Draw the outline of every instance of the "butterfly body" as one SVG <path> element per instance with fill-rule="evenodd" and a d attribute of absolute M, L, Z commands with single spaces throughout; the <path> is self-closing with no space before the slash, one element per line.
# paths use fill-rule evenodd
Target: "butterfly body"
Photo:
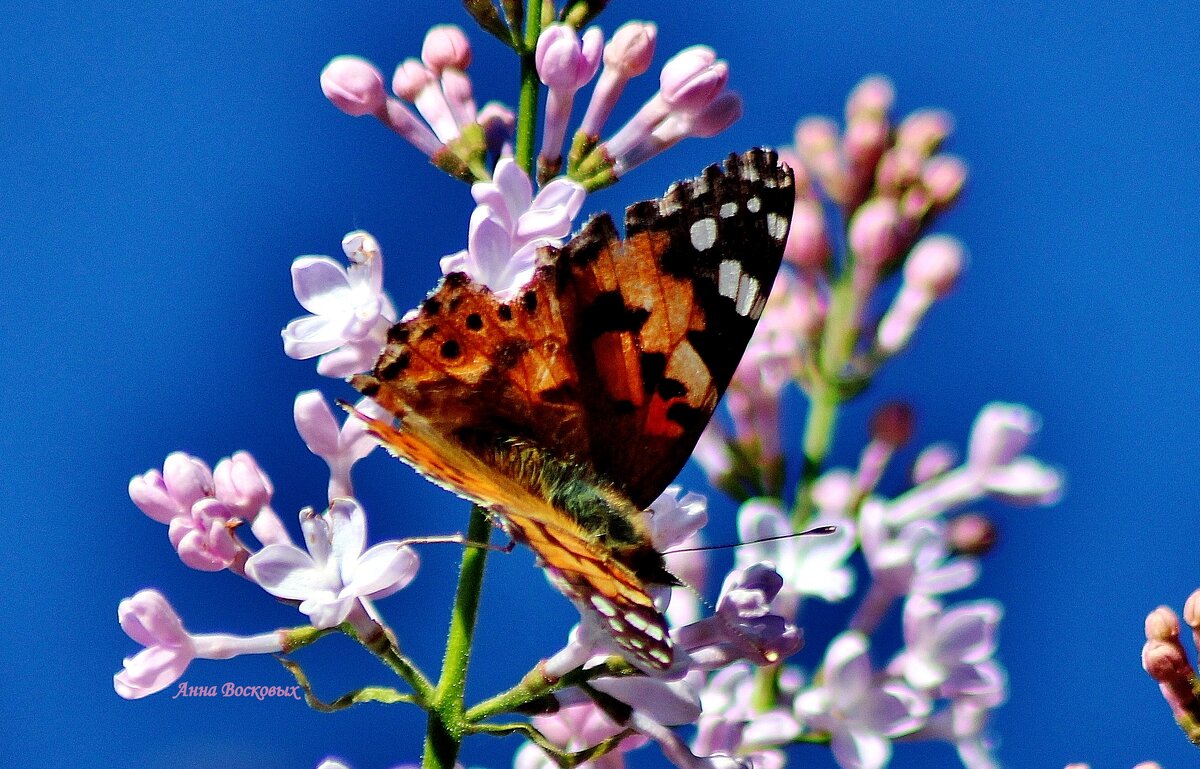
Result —
<path fill-rule="evenodd" d="M 735 370 L 760 314 L 779 265 L 793 203 L 792 174 L 769 151 L 753 150 L 675 186 L 661 199 L 635 204 L 626 211 L 624 241 L 607 214 L 593 218 L 561 249 L 543 248 L 532 280 L 515 296 L 503 301 L 461 272 L 447 275 L 415 313 L 390 329 L 388 345 L 370 374 L 353 377 L 350 384 L 398 417 L 398 425 L 366 418 L 373 433 L 396 455 L 436 483 L 488 509 L 514 538 L 531 547 L 564 593 L 600 617 L 622 648 L 645 666 L 664 670 L 673 660 L 666 624 L 647 591 L 651 584 L 677 584 L 651 543 L 644 512 L 681 470 Z"/>

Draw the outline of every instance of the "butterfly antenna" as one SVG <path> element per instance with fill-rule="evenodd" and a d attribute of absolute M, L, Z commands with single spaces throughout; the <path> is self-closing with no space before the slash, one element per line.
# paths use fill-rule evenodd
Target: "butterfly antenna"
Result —
<path fill-rule="evenodd" d="M 470 541 L 461 533 L 446 535 L 434 535 L 406 538 L 398 541 L 398 546 L 429 544 L 457 544 L 467 547 L 487 550 L 492 552 L 509 553 L 515 548 L 515 540 L 511 539 L 504 545 L 499 545 Z"/>
<path fill-rule="evenodd" d="M 668 554 L 727 549 L 761 543 L 781 540 L 804 536 L 824 536 L 836 533 L 838 527 L 831 525 L 825 525 L 794 533 L 777 535 L 756 539 L 745 542 L 710 545 L 704 545 L 686 548 L 678 548 L 664 551 L 664 555 Z"/>

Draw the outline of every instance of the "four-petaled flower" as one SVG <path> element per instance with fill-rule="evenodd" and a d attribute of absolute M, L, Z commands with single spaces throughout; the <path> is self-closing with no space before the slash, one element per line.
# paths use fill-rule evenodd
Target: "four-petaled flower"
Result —
<path fill-rule="evenodd" d="M 803 692 L 796 698 L 795 710 L 798 717 L 810 730 L 830 733 L 833 754 L 843 769 L 880 769 L 887 764 L 891 754 L 891 738 L 912 732 L 921 726 L 929 711 L 928 701 L 904 683 L 892 680 L 880 681 L 870 665 L 867 638 L 856 631 L 848 631 L 837 637 L 828 648 L 823 664 L 824 677 L 821 685 Z"/>
<path fill-rule="evenodd" d="M 355 231 L 343 238 L 343 248 L 350 263 L 348 269 L 327 256 L 303 256 L 294 261 L 292 267 L 293 289 L 298 302 L 312 314 L 292 320 L 282 332 L 285 352 L 290 358 L 303 359 L 321 356 L 316 370 L 325 376 L 344 377 L 365 371 L 371 367 L 385 344 L 387 330 L 396 320 L 395 310 L 382 288 L 382 255 L 374 238 L 365 232 Z"/>
<path fill-rule="evenodd" d="M 308 552 L 291 545 L 271 544 L 256 553 L 246 562 L 246 574 L 269 593 L 283 599 L 299 601 L 299 608 L 317 628 L 333 627 L 344 621 L 360 600 L 382 598 L 404 587 L 414 577 L 418 567 L 418 557 L 409 546 L 393 541 L 380 543 L 364 551 L 366 541 L 365 514 L 357 501 L 350 498 L 334 499 L 327 512 L 319 514 L 307 509 L 300 516 Z"/>
<path fill-rule="evenodd" d="M 441 267 L 443 273 L 464 272 L 475 281 L 486 286 L 501 300 L 511 299 L 532 277 L 538 249 L 547 246 L 558 246 L 568 234 L 586 196 L 585 189 L 576 182 L 564 177 L 555 179 L 541 188 L 535 198 L 529 176 L 510 158 L 503 158 L 497 163 L 491 182 L 478 182 L 472 186 L 472 194 L 477 204 L 470 220 L 467 249 L 442 258 Z"/>

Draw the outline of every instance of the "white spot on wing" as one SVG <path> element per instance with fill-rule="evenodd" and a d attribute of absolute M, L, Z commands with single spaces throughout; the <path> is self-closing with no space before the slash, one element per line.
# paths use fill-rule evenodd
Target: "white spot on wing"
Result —
<path fill-rule="evenodd" d="M 662 629 L 657 625 L 651 623 L 644 631 L 647 636 L 656 641 L 660 641 L 664 640 L 664 635 Z"/>
<path fill-rule="evenodd" d="M 616 607 L 607 599 L 603 596 L 599 595 L 591 595 L 590 600 L 591 604 L 598 612 L 607 617 L 614 617 L 617 613 Z"/>
<path fill-rule="evenodd" d="M 757 213 L 761 207 L 761 201 L 757 196 L 753 196 L 747 200 L 747 209 L 753 213 Z"/>
<path fill-rule="evenodd" d="M 716 242 L 717 236 L 717 221 L 711 217 L 707 217 L 692 224 L 690 231 L 691 242 L 694 248 L 699 251 L 704 251 L 711 247 Z"/>
<path fill-rule="evenodd" d="M 697 196 L 707 193 L 709 190 L 709 186 L 706 178 L 702 177 L 698 177 L 693 180 L 693 193 Z"/>
<path fill-rule="evenodd" d="M 732 300 L 736 300 L 738 292 L 739 282 L 742 275 L 741 264 L 735 260 L 727 259 L 720 262 L 718 274 L 718 290 L 720 294 Z"/>
<path fill-rule="evenodd" d="M 744 177 L 748 180 L 752 182 L 758 181 L 760 177 L 759 176 L 758 169 L 752 164 L 748 164 L 744 166 Z"/>
<path fill-rule="evenodd" d="M 765 308 L 766 298 L 760 294 L 758 298 L 750 309 L 749 317 L 756 320 L 761 317 L 762 312 Z"/>
<path fill-rule="evenodd" d="M 659 204 L 660 214 L 664 216 L 668 216 L 680 210 L 681 206 L 677 198 L 674 194 L 674 187 L 668 191 L 667 196 L 659 200 Z"/>
<path fill-rule="evenodd" d="M 767 214 L 767 221 L 768 231 L 772 238 L 777 241 L 781 241 L 785 239 L 788 231 L 788 221 L 781 216 L 773 212 Z"/>
<path fill-rule="evenodd" d="M 735 308 L 738 314 L 744 316 L 748 316 L 760 296 L 758 279 L 743 273 L 739 282 Z"/>
<path fill-rule="evenodd" d="M 625 615 L 625 619 L 636 629 L 644 632 L 649 626 L 649 622 L 642 617 L 634 613 L 630 612 Z"/>
<path fill-rule="evenodd" d="M 723 204 L 720 210 L 720 216 L 723 218 L 729 218 L 735 215 L 738 210 L 738 206 L 736 202 L 728 202 Z"/>
<path fill-rule="evenodd" d="M 671 661 L 671 657 L 665 650 L 654 648 L 648 651 L 648 655 L 663 665 L 669 665 Z"/>

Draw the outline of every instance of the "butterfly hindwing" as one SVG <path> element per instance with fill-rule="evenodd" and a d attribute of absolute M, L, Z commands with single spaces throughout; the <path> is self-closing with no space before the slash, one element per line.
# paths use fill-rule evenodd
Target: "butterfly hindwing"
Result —
<path fill-rule="evenodd" d="M 668 668 L 673 658 L 667 627 L 641 579 L 552 504 L 543 495 L 532 493 L 528 485 L 488 464 L 456 442 L 450 441 L 415 416 L 402 421 L 401 428 L 352 410 L 389 451 L 433 482 L 481 506 L 500 519 L 505 529 L 513 538 L 531 548 L 559 588 L 586 611 L 596 614 L 616 641 L 642 663 L 655 670 Z"/>

